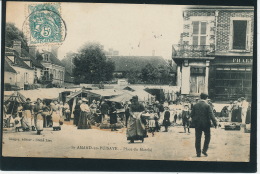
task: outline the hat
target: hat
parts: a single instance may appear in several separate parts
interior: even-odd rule
[[[133,96],[132,99],[134,100],[138,100],[138,96]]]
[[[159,101],[154,102],[157,104],[159,104]]]
[[[83,97],[82,102],[88,102],[88,100],[84,98]]]
[[[31,101],[31,99],[29,98],[27,98],[26,101]]]

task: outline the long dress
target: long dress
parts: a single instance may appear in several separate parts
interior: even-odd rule
[[[110,120],[110,124],[116,124],[117,122],[117,117],[116,108],[115,107],[111,107],[109,111]]]
[[[84,103],[80,105],[81,112],[80,115],[78,123],[78,129],[91,129],[91,126],[89,121],[90,115],[91,113],[88,105]]]
[[[31,129],[32,126],[35,126],[35,122],[34,118],[32,114],[32,105],[29,103],[25,103],[23,107],[23,117],[21,123],[22,123],[22,127],[25,129]]]
[[[52,108],[53,110],[52,115],[53,127],[55,128],[56,127],[60,127],[60,121],[61,117],[59,105],[57,104],[58,105],[53,105]]]
[[[237,118],[237,122],[242,122],[242,103],[240,102],[238,102],[238,107]]]
[[[44,119],[42,115],[43,104],[41,103],[37,103],[34,108],[35,118],[35,126],[37,131],[42,131],[43,129],[43,121]]]
[[[80,104],[78,104],[75,106],[74,113],[74,125],[76,125],[77,127],[79,119],[81,111],[80,108]]]
[[[232,113],[231,122],[237,122],[237,118],[239,110],[238,109],[238,105],[234,104],[232,109]]]
[[[141,119],[142,112],[144,111],[144,106],[138,103],[134,103],[136,104],[131,104],[130,109],[130,113],[133,115],[130,115],[129,120],[127,127],[127,131],[126,136],[127,134],[127,140],[143,140],[146,136],[147,138],[147,133],[145,127],[145,126]]]
[[[243,124],[246,124],[246,118],[248,107],[248,102],[247,101],[243,101],[241,107],[242,105],[241,112],[241,119]]]

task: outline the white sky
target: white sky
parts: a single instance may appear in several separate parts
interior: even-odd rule
[[[105,46],[105,50],[112,48],[119,51],[120,55],[141,55],[145,56],[152,55],[152,50],[155,50],[155,55],[162,56],[166,59],[171,59],[172,44],[177,44],[180,38],[180,34],[183,26],[182,21],[182,13],[181,9],[183,6],[166,5],[120,4],[108,4],[86,3],[62,3],[61,6],[62,16],[67,26],[67,35],[66,39],[59,49],[58,57],[61,59],[70,51],[75,52],[85,43],[91,41],[98,42]],[[22,30],[22,25],[26,18],[25,9],[29,2],[7,2],[7,10],[6,21],[14,23],[18,28]]]

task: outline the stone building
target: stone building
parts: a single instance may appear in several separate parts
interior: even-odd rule
[[[183,33],[181,33],[180,40],[178,45],[173,45],[172,57],[177,65],[177,85],[181,87],[181,93],[185,95],[197,95],[203,92],[208,93],[211,98],[218,100],[229,100],[236,99],[243,96],[244,97],[251,98],[252,78],[253,48],[254,24],[254,7],[215,7],[211,6],[199,7],[191,6],[183,10]]]

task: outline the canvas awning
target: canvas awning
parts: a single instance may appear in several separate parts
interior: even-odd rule
[[[20,93],[18,91],[14,91],[16,92],[12,92],[14,93],[6,100],[7,102],[14,101],[18,102],[19,103],[25,103],[26,102],[26,98]]]
[[[66,102],[71,101],[69,100],[73,99],[78,96],[84,93],[85,95],[86,93],[88,97],[100,97],[100,95],[98,94],[93,93],[88,90],[81,89],[81,90],[75,92],[71,94],[66,97]]]

